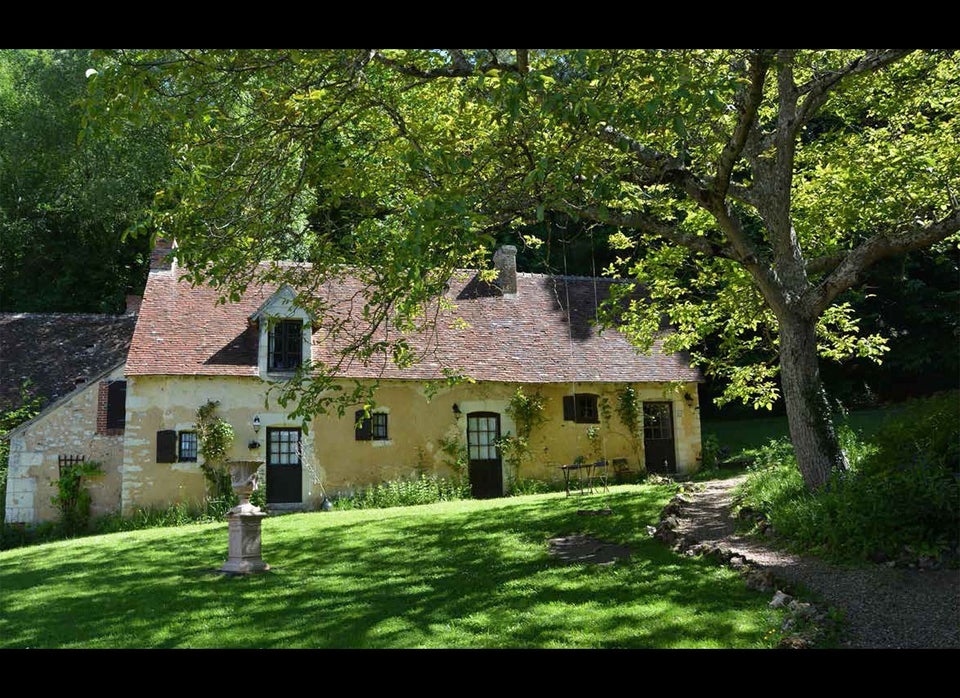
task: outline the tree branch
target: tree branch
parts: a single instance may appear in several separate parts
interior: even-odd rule
[[[516,62],[518,70],[521,74],[526,74],[529,69],[529,60],[528,49],[516,49],[516,55],[517,57]]]
[[[857,74],[876,71],[903,58],[916,49],[896,49],[877,52],[870,52],[852,61],[839,70],[825,73],[814,78],[798,88],[798,94],[806,95],[797,112],[795,129],[799,129],[811,119],[825,102],[831,90],[835,88],[842,80]]]
[[[732,247],[720,245],[703,236],[691,235],[678,231],[675,225],[638,212],[626,212],[615,211],[595,206],[577,207],[570,205],[559,205],[552,208],[568,215],[614,226],[646,231],[657,235],[670,242],[711,257],[721,257],[736,260],[736,254]]]
[[[680,160],[644,145],[610,125],[605,125],[599,132],[600,139],[609,144],[628,151],[634,155],[641,165],[649,171],[649,175],[657,182],[665,182],[677,180],[685,170]]]
[[[474,67],[460,54],[460,60],[455,58],[453,64],[433,69],[425,70],[413,65],[400,62],[386,57],[377,51],[373,57],[377,62],[402,74],[423,79],[432,79],[444,77],[466,77],[474,74]]]
[[[730,178],[734,165],[741,155],[755,121],[759,106],[763,96],[763,85],[769,65],[768,57],[762,53],[755,53],[750,60],[750,86],[745,95],[745,101],[740,110],[740,116],[732,136],[725,146],[719,160],[716,176],[712,184],[714,194],[720,201],[725,198],[730,185]]]
[[[385,57],[379,52],[375,52],[373,58],[381,64],[407,76],[430,80],[440,78],[468,77],[495,68],[499,70],[515,72],[525,72],[528,58],[527,50],[517,49],[517,63],[511,64],[503,64],[497,60],[495,51],[488,49],[492,60],[482,64],[473,65],[460,49],[449,50],[452,62],[444,66],[425,70],[414,65]]]
[[[463,70],[468,72],[472,72],[473,66],[465,56],[461,49],[450,49],[449,52],[454,65],[458,69]]]
[[[912,227],[890,235],[879,234],[866,241],[844,255],[827,256],[811,261],[810,266],[824,271],[832,267],[832,271],[804,296],[803,302],[808,312],[815,317],[822,313],[839,294],[855,285],[863,271],[881,259],[929,246],[960,231],[960,210],[955,210],[944,218],[928,225]]]
[[[711,198],[711,190],[677,158],[648,147],[609,125],[605,125],[599,132],[599,137],[602,141],[632,153],[644,171],[633,173],[633,181],[639,184],[668,184],[680,187],[695,202],[711,212],[718,206],[718,202]]]
[[[739,262],[752,274],[771,304],[780,303],[782,299],[776,288],[770,267],[763,261],[741,226],[739,219],[723,199],[719,198],[679,161],[644,145],[608,125],[601,130],[600,137],[604,141],[633,153],[642,166],[647,169],[646,174],[658,181],[679,186],[700,206],[712,214],[717,220],[731,245],[721,246],[700,237],[681,233],[673,226],[639,214],[628,214],[617,222],[617,215],[608,213],[602,214],[613,218],[591,216],[593,220],[628,227],[637,227],[655,233],[672,242],[709,255],[724,257]],[[748,191],[739,187],[737,191],[741,196],[749,196]]]

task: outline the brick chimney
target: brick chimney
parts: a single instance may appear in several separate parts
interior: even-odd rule
[[[142,295],[126,295],[126,315],[138,315],[141,303],[143,299]]]
[[[516,260],[517,248],[512,245],[503,245],[495,251],[493,258],[493,262],[498,274],[493,284],[499,287],[505,296],[515,296],[517,293],[517,273]]]
[[[176,241],[158,237],[156,244],[150,256],[150,270],[167,270],[174,268],[174,260],[170,255],[177,246]]]

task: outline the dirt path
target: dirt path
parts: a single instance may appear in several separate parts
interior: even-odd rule
[[[846,620],[843,648],[960,648],[960,570],[925,570],[892,568],[882,565],[854,568],[839,567],[808,556],[799,556],[776,550],[758,539],[749,539],[735,534],[735,521],[730,515],[733,488],[742,481],[741,477],[705,482],[703,490],[692,494],[692,503],[684,507],[678,518],[678,533],[702,543],[723,545],[755,565],[770,571],[775,577],[811,591],[826,604],[842,610]]]

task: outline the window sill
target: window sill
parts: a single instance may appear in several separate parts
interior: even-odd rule
[[[278,381],[287,381],[292,379],[296,376],[297,372],[296,370],[285,371],[273,370],[269,370],[264,373],[261,373],[261,378],[265,380]]]
[[[393,441],[388,439],[384,440],[371,440],[371,443],[374,448],[393,446]]]

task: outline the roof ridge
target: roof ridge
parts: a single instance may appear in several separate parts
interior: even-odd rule
[[[0,313],[0,318],[6,318],[17,319],[21,318],[28,319],[34,319],[49,318],[54,319],[61,318],[94,319],[127,320],[137,316],[132,314],[90,313],[54,312],[27,312],[5,311]]]

